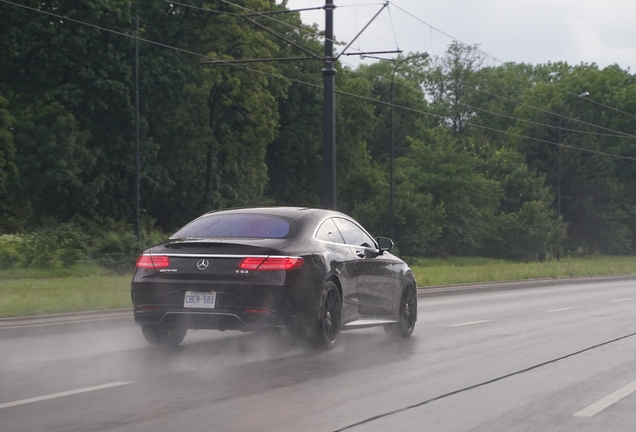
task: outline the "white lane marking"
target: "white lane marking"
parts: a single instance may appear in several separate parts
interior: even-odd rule
[[[16,406],[42,401],[57,398],[73,395],[109,388],[129,384],[132,382],[114,382],[106,384],[97,386],[74,390],[43,396],[6,403],[0,405],[0,409],[2,409]]]
[[[612,302],[621,302],[626,301],[633,300],[633,298],[626,298],[622,299],[612,300]]]
[[[549,310],[545,311],[548,313],[564,311],[575,309],[575,307],[565,307],[567,308],[562,308]]]
[[[573,416],[584,417],[591,417],[636,391],[636,380],[626,386],[604,398],[591,405],[584,409],[574,414]]]
[[[482,323],[489,322],[491,321],[489,320],[479,320],[481,321],[476,321],[463,323],[451,325],[447,326],[449,327],[456,327],[465,326]]]

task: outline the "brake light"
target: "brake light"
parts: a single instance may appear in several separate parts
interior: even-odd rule
[[[246,270],[272,271],[281,270],[292,270],[300,268],[304,263],[304,259],[299,257],[269,257],[265,258],[261,257],[245,257],[239,264],[239,269]]]
[[[249,309],[245,309],[245,312],[249,314],[259,314],[272,315],[272,312],[268,310],[261,309],[257,309],[247,308]]]
[[[170,264],[170,259],[168,256],[156,255],[141,255],[138,260],[136,264],[137,268],[152,269],[158,269],[168,267]]]

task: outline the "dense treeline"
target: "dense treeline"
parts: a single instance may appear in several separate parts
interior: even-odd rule
[[[553,258],[559,246],[567,254],[631,254],[636,249],[636,159],[636,77],[617,65],[601,69],[593,64],[569,65],[565,63],[486,65],[477,47],[452,43],[442,57],[408,60],[395,69],[395,240],[402,253],[430,255],[478,255],[529,260]],[[322,48],[316,29],[302,24],[297,14],[277,14],[275,19],[238,16],[245,11],[221,0],[189,0],[198,8],[157,0],[140,0],[141,204],[146,234],[156,228],[168,233],[202,212],[217,208],[257,205],[320,206],[322,127],[322,62],[316,61],[245,63],[235,66],[205,64],[201,61],[304,56],[303,52],[260,28],[261,24],[321,57]],[[91,247],[114,251],[126,249],[105,233],[130,231],[134,217],[134,8],[132,0],[96,0],[89,2],[21,0],[36,11],[0,3],[0,234],[23,234],[61,227],[62,234],[74,228],[102,239]],[[382,62],[354,69],[337,66],[337,188],[339,209],[359,219],[378,236],[389,234],[389,146],[391,134],[390,93],[394,63]],[[237,0],[244,8],[260,11],[286,8],[272,0]],[[557,215],[558,148],[561,137],[561,218]],[[49,237],[54,245],[61,241],[59,233]],[[574,97],[589,90],[589,99]]]

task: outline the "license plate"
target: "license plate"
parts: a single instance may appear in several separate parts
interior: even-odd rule
[[[184,308],[215,308],[216,292],[198,292],[186,291],[184,298]]]

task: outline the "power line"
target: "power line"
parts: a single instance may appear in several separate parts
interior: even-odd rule
[[[546,113],[552,115],[559,115],[549,110],[530,105],[524,102],[520,102],[513,99],[498,95],[476,88],[470,87],[479,92],[498,98],[512,102],[521,106],[525,106],[532,109]],[[609,135],[597,134],[603,136],[635,137],[635,135],[615,130],[591,123],[578,119],[560,115],[563,118],[586,125],[606,130],[610,132],[614,132],[619,135]],[[584,131],[579,130],[575,130],[575,131],[583,133]],[[493,113],[494,114],[503,116],[503,114],[499,114]],[[539,125],[541,123],[536,123]]]
[[[65,15],[61,15],[35,8],[5,0],[0,0],[1,2],[15,6],[32,11],[40,13],[64,20],[93,28],[126,37],[132,39],[137,39],[144,42],[177,51],[212,59],[218,60],[204,54],[172,46],[140,37],[136,37],[127,33],[122,32],[71,18]]]
[[[406,14],[432,29],[468,47],[473,47],[478,52],[502,64],[507,64],[493,56],[462,41],[442,31],[427,23],[413,14],[389,1],[387,3],[394,6],[401,11]],[[627,137],[635,137],[634,135],[615,130],[598,125],[593,124],[577,119],[560,115],[564,118],[590,126],[596,127],[605,130]],[[492,97],[493,96],[505,99],[521,105],[525,105],[531,108],[553,114],[553,112],[516,101],[512,99],[489,93]],[[604,107],[627,115],[634,116],[633,114],[608,106],[596,101],[592,98],[588,98],[589,101]],[[235,6],[247,11],[258,14],[256,11],[233,3],[228,0],[220,0],[226,3]],[[266,15],[260,14],[263,16],[283,24],[292,26],[293,28],[305,31],[306,30],[272,18]],[[395,40],[397,46],[397,40],[389,7],[389,12]],[[536,122],[533,124],[554,128],[554,126],[541,124]],[[501,114],[489,112],[491,114],[511,118]],[[523,122],[533,123],[529,120],[517,119]],[[596,134],[599,136],[613,136],[608,134]],[[582,133],[591,133],[585,131],[575,130]],[[352,67],[353,65],[345,62],[341,62]],[[477,91],[486,92],[477,88],[473,88]],[[557,84],[553,83],[558,88],[564,89]],[[351,48],[357,51],[360,49]],[[171,0],[163,0],[168,2]],[[474,109],[479,108],[470,107]],[[478,109],[484,111],[483,109]]]
[[[391,26],[397,50],[399,51],[399,44],[398,42],[392,15],[391,13],[390,6],[388,9],[389,16],[390,18]]]
[[[277,23],[290,27],[295,30],[299,30],[319,39],[325,39],[314,33],[302,27],[291,24],[281,20],[276,19],[267,14],[250,9],[244,7],[227,1],[221,0],[230,5],[241,8],[252,13],[238,13],[201,7],[180,2],[168,0],[164,0],[166,3],[175,4],[191,9],[220,14],[243,18],[244,19],[266,31],[271,33],[299,49],[308,53],[314,58],[318,58],[317,54],[313,54],[309,48],[303,47],[301,43],[297,42],[291,42],[281,35],[250,19],[249,17],[254,15],[269,19]]]
[[[631,113],[626,112],[622,110],[609,106],[594,100],[595,99],[590,99],[588,98],[589,101],[605,108],[611,109],[623,114],[628,115],[632,117],[636,117],[636,115]],[[571,93],[574,94],[576,93]]]
[[[636,157],[624,156],[612,153],[603,152],[565,144],[561,144],[551,141],[519,134],[490,127],[481,125],[467,121],[465,124],[478,128],[530,140],[555,146],[559,146],[572,149],[595,154],[623,159],[632,160],[636,161]],[[449,118],[444,116],[404,106],[393,104],[394,107],[445,120]],[[359,95],[341,90],[337,90],[338,93],[370,101],[377,104],[390,105],[390,103],[369,97]]]
[[[289,26],[295,29],[300,31],[305,32],[325,41],[329,41],[335,44],[337,40],[328,38],[324,36],[317,35],[316,33],[308,31],[308,30],[276,19],[261,12],[256,11],[229,1],[230,0],[218,0],[227,4],[232,5],[236,7],[249,12],[277,22],[281,24]],[[360,6],[380,5],[385,6],[389,4],[388,0],[386,3],[383,3],[359,5]],[[347,48],[350,48],[356,51],[362,51],[354,47],[347,46]],[[338,6],[339,8],[346,7],[351,7],[349,6]],[[165,0],[163,1],[170,2],[170,0]],[[187,6],[185,3],[181,5]],[[341,53],[338,57],[340,57]]]
[[[418,21],[441,34],[445,35],[449,38],[458,42],[465,46],[470,46],[468,47],[475,46],[466,43],[435,27],[427,23],[418,17],[409,12],[393,3],[393,2],[389,1],[389,4],[395,7],[404,13],[408,15],[414,19]],[[481,50],[476,49],[476,51],[498,62],[505,63],[491,55]]]
[[[560,127],[543,123],[536,122],[531,120],[527,120],[512,116],[500,113],[496,113],[485,109],[479,108],[463,103],[458,103],[458,104],[474,110],[484,112],[489,114],[514,120],[525,123],[548,128],[580,133],[583,134],[611,137],[632,138],[636,138],[635,135],[624,133],[601,127],[601,126],[590,124],[596,127],[620,133],[622,135],[612,134],[604,134],[576,129],[572,129]],[[561,117],[577,121],[581,120],[561,116]],[[559,115],[549,111],[545,111],[554,115]]]
[[[394,6],[401,11],[414,19],[427,26],[432,30],[434,30],[440,33],[451,39],[456,41],[465,46],[470,47],[475,46],[466,43],[441,30],[438,29],[411,13],[389,1],[390,4]],[[632,117],[636,117],[636,115],[598,102],[591,98],[588,98],[587,100],[598,105],[621,113]],[[488,57],[501,64],[505,64],[507,63],[479,49],[476,49],[476,51]],[[576,95],[576,93],[566,89],[556,83],[551,83],[556,87],[572,95]]]
[[[263,74],[268,76],[318,88],[323,88],[320,85],[284,76],[283,75],[233,64],[226,60],[221,60],[205,54],[176,47],[144,38],[139,37],[138,40],[154,45],[180,52],[211,60],[225,65],[234,67],[248,71]],[[0,0],[2,2],[33,11],[78,24],[126,37],[131,39],[135,39],[134,35],[103,27],[50,12],[35,8],[15,3],[8,0]]]
[[[229,66],[265,75],[276,78],[298,83],[316,88],[322,88],[322,86],[304,81],[265,71],[253,69],[239,65],[232,64],[206,55],[157,42],[143,38],[137,38],[140,40],[155,45],[204,58],[214,60],[228,65]],[[629,160],[636,160],[636,157],[625,156],[609,153],[558,143],[485,126],[469,122],[465,122],[465,124],[478,128],[547,144],[595,154]],[[8,0],[0,0],[1,2],[58,18],[100,30],[123,36],[129,38],[134,39],[133,35],[117,31],[50,12],[15,3]],[[392,104],[374,98],[368,97],[337,89],[336,93],[356,98],[377,104],[390,105]],[[444,120],[448,119],[447,117],[412,108],[395,104],[393,104],[394,107]]]
[[[605,134],[596,132],[584,131],[579,129],[561,128],[563,130],[585,134],[610,137],[636,138],[636,135],[634,135],[580,120],[575,118],[560,115],[563,119],[566,119],[611,132],[615,132],[617,134]],[[471,109],[484,112],[492,115],[520,121],[526,123],[549,128],[558,129],[558,126],[541,123],[487,110],[482,108],[478,108],[464,103],[457,103]],[[520,102],[513,99],[491,93],[480,89],[476,87],[470,87],[470,89],[495,97],[509,101],[519,105],[524,105],[530,108],[552,115],[559,115],[558,114],[548,110],[530,105],[524,102]],[[370,70],[356,70],[373,77],[383,79],[382,75],[373,74]],[[395,84],[408,89],[412,89],[414,87],[397,82]],[[354,66],[345,62],[341,62],[350,66]]]
[[[434,30],[460,43],[465,46],[472,47],[478,52],[488,57],[501,64],[506,64],[506,63],[482,50],[478,49],[473,45],[470,45],[433,26],[411,13],[389,1],[388,4],[394,6],[401,11],[416,20],[427,26],[432,30]],[[593,124],[578,119],[562,116],[564,118],[590,126],[592,126],[628,137],[634,137],[634,135]],[[596,101],[591,98],[586,99],[591,102],[612,110],[634,117],[635,115],[613,107],[608,106]],[[536,107],[494,94],[488,93],[492,96],[503,98],[518,104],[527,106],[531,108],[553,114],[553,112]],[[238,7],[253,13],[258,13],[258,12],[231,2],[228,0],[220,0],[226,3]],[[266,15],[262,15],[265,17],[286,25],[291,25],[272,18]],[[565,90],[564,88],[555,83],[552,83],[558,88]],[[292,25],[294,28],[305,31],[307,30],[296,27]],[[611,135],[596,134],[600,136],[613,136]],[[397,38],[395,35],[395,28],[393,30],[397,45]],[[343,63],[353,67],[353,65],[342,61]],[[503,115],[491,112],[491,114],[503,116]],[[382,3],[374,3],[368,5],[377,5]],[[483,91],[475,87],[476,91]],[[568,93],[575,94],[567,90]],[[351,48],[357,51],[359,49]],[[163,0],[168,2],[171,0]],[[578,130],[582,133],[586,132]],[[391,16],[391,23],[393,24]],[[541,123],[535,123],[539,125]],[[550,125],[545,126],[552,127]]]

